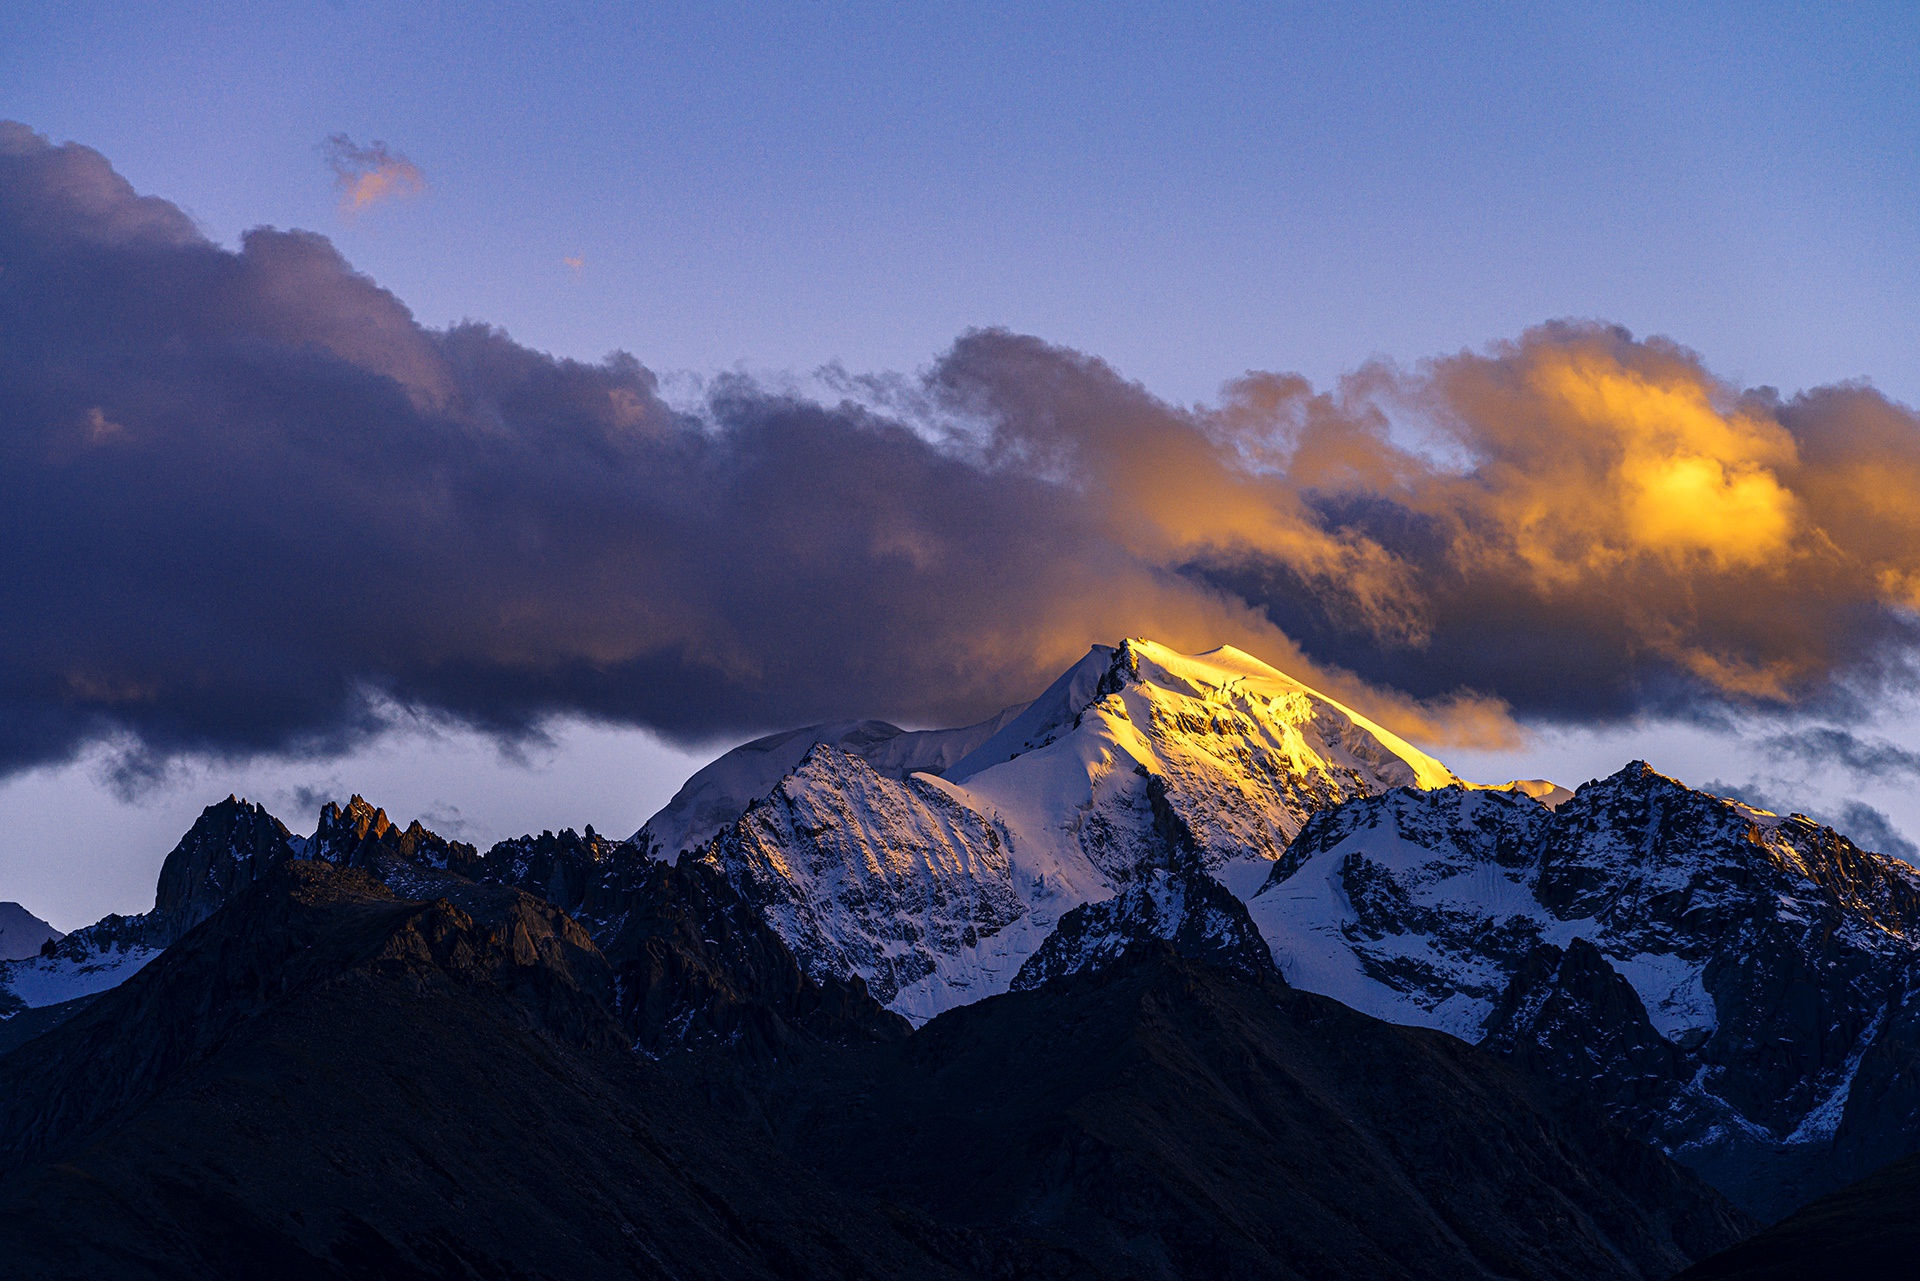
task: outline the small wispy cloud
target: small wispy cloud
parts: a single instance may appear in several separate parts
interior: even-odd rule
[[[425,192],[427,185],[421,170],[407,157],[390,149],[384,141],[375,140],[365,147],[356,145],[346,133],[336,133],[326,138],[319,148],[333,174],[335,188],[340,194],[340,209],[343,214],[355,214],[383,201],[410,198]]]
[[[560,261],[574,274],[578,274],[584,265],[584,258],[579,256],[565,256]]]

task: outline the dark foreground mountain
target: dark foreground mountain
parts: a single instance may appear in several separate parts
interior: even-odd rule
[[[1183,958],[1162,942],[1040,988],[994,998],[944,1014],[907,1040],[864,1055],[853,1078],[799,1125],[796,1150],[844,1188],[902,1200],[947,1222],[979,1229],[1019,1223],[1043,1239],[1069,1243],[1106,1275],[1150,1277],[1419,1278],[1663,1276],[1752,1226],[1689,1171],[1596,1119],[1556,1114],[1530,1082],[1448,1035],[1382,1024],[1327,999]]]
[[[26,1277],[746,1277],[952,1274],[878,1214],[843,1199],[681,1092],[667,1075],[632,1053],[608,1009],[613,976],[580,928],[552,907],[512,890],[481,886],[429,903],[402,901],[367,876],[311,862],[289,862],[130,981],[50,1033],[0,1059],[0,1124],[9,1176],[0,1185],[0,1254],[10,1275]]]
[[[1769,1229],[1683,1273],[1681,1281],[1826,1281],[1830,1278],[1904,1278],[1920,1274],[1920,1219],[1914,1212],[1920,1204],[1920,1157],[1909,1157],[1885,1167],[1853,1185],[1815,1201]]]
[[[288,859],[258,878],[127,982],[0,1060],[0,1257],[22,1277],[1403,1277],[1660,1277],[1733,1242],[1752,1226],[1691,1175],[1616,1131],[1558,1110],[1513,1070],[1447,1036],[1385,1025],[1267,978],[1249,979],[1150,947],[1106,960],[1104,969],[952,1012],[908,1038],[853,986],[832,999],[805,986],[771,930],[731,908],[701,870],[634,886],[626,921],[637,933],[629,975],[655,974],[654,1001],[637,1000],[580,924],[547,902],[440,870],[433,900],[402,898],[361,870]],[[750,1124],[688,1082],[762,1079],[779,1053],[783,1097]],[[677,1040],[665,1031],[706,1017],[707,1034]]]

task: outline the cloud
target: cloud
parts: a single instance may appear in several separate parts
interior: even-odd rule
[[[1412,587],[1390,599],[1409,616],[1397,635],[1316,590],[1293,557],[1254,545],[1201,560],[1213,582],[1263,606],[1275,622],[1316,652],[1340,651],[1360,673],[1424,694],[1462,686],[1500,693],[1523,715],[1598,722],[1647,712],[1697,714],[1728,706],[1840,708],[1910,675],[1920,563],[1920,517],[1898,496],[1920,480],[1920,417],[1864,386],[1825,387],[1788,399],[1719,382],[1691,351],[1599,324],[1559,322],[1533,329],[1516,341],[1431,361],[1411,372],[1380,365],[1358,372],[1330,397],[1294,385],[1270,392],[1254,377],[1256,439],[1278,441],[1278,466],[1319,527],[1374,544]],[[1421,449],[1395,438],[1390,422],[1414,422],[1427,434]]]
[[[1861,848],[1920,864],[1920,848],[1896,828],[1886,813],[1864,802],[1844,801],[1836,814],[1806,812],[1805,816],[1842,834]],[[1789,813],[1791,807],[1772,798],[1771,792],[1755,780],[1740,786],[1716,780],[1704,785],[1702,790],[1775,813]]]
[[[1760,745],[1764,751],[1777,758],[1792,760],[1811,768],[1835,767],[1886,782],[1920,778],[1920,754],[1883,739],[1868,739],[1835,727],[1809,727],[1767,737]]]
[[[410,159],[389,149],[386,143],[376,140],[364,147],[357,146],[346,133],[336,133],[325,139],[319,148],[334,176],[334,185],[340,196],[340,209],[343,214],[356,214],[380,202],[417,196],[427,190],[424,175]]]
[[[233,252],[205,241],[169,203],[137,195],[96,152],[1,125],[0,142],[0,511],[8,546],[0,588],[0,772],[60,758],[116,734],[139,744],[129,777],[176,752],[325,754],[349,747],[402,714],[458,719],[513,742],[560,713],[642,726],[687,743],[848,715],[958,724],[1030,695],[1092,643],[1145,634],[1188,649],[1238,644],[1429,743],[1503,741],[1523,720],[1577,722],[1732,707],[1821,708],[1904,676],[1920,592],[1920,427],[1912,412],[1856,385],[1787,398],[1719,383],[1690,352],[1600,325],[1558,324],[1411,369],[1372,365],[1326,390],[1290,374],[1248,373],[1209,407],[1170,406],[1094,357],[1000,330],[966,333],[921,376],[843,377],[837,404],[738,376],[715,379],[694,411],[670,408],[648,369],[623,353],[596,364],[551,359],[480,323],[432,331],[316,234],[256,229]]]

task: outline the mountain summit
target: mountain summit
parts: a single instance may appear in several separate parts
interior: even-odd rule
[[[751,803],[695,855],[720,871],[766,916],[811,973],[860,975],[891,1008],[917,1021],[1007,987],[1066,911],[1112,895],[1152,872],[1190,863],[1244,896],[1250,894],[1311,815],[1341,802],[1398,787],[1437,788],[1461,783],[1448,768],[1363,716],[1234,648],[1191,656],[1136,638],[1115,647],[1100,646],[943,772],[883,773],[864,751],[815,741],[769,793]],[[715,775],[748,767],[742,751],[716,762]],[[670,824],[665,810],[642,833]]]

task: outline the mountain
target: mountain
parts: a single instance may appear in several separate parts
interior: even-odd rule
[[[1774,1226],[1684,1272],[1676,1281],[1826,1281],[1834,1277],[1892,1278],[1912,1276],[1920,1253],[1920,1224],[1916,1224],[1913,1207],[1920,1202],[1920,1155],[1890,1164],[1862,1180],[1813,1202]]]
[[[767,795],[815,746],[826,745],[861,759],[883,776],[902,780],[916,772],[940,774],[990,739],[1027,708],[1024,703],[1008,708],[990,720],[959,729],[908,731],[879,720],[833,722],[769,735],[734,748],[692,775],[672,799],[631,838],[631,842],[669,861],[682,852],[698,848],[739,817],[751,803]]]
[[[1383,1024],[1264,975],[1252,977],[1180,957],[1160,942],[1132,949],[1098,968],[944,1013],[904,1041],[872,1049],[794,1127],[793,1151],[811,1153],[815,1168],[848,1190],[893,1198],[947,1222],[982,1229],[1014,1222],[1041,1240],[1072,1248],[1104,1275],[1143,1277],[1538,1278],[1661,1277],[1752,1226],[1694,1176],[1588,1115],[1555,1109],[1528,1080],[1449,1036]]]
[[[24,1277],[1026,1277],[1660,1277],[1735,1240],[1751,1225],[1686,1172],[1450,1037],[1388,1026],[1265,976],[1249,979],[1147,945],[1105,966],[878,1036],[817,1035],[798,1006],[777,1065],[734,1015],[805,991],[797,965],[700,862],[639,860],[626,916],[669,1001],[660,1031],[704,1021],[715,1035],[637,1042],[625,980],[577,921],[531,894],[437,870],[436,898],[409,899],[360,869],[295,858],[269,867],[132,978],[39,1038],[0,1056],[0,1257]],[[780,1085],[758,1119],[708,1089],[721,1065]]]
[[[1241,901],[1202,870],[1186,868],[1152,871],[1111,898],[1083,905],[1067,913],[1041,946],[1025,960],[1010,986],[1013,991],[1028,991],[1071,975],[1099,973],[1144,946],[1162,942],[1179,955],[1252,979],[1278,976],[1269,950]]]
[[[280,865],[303,859],[368,874],[405,900],[458,899],[478,885],[525,891],[568,915],[612,977],[601,1002],[628,1049],[661,1062],[723,1049],[741,1064],[700,1079],[752,1115],[773,1115],[756,1080],[875,1051],[956,1008],[1095,976],[1154,944],[1247,982],[1283,981],[1388,1022],[1465,1039],[1690,1166],[1745,1209],[1768,1221],[1920,1148],[1920,874],[1797,815],[1784,817],[1688,788],[1639,762],[1573,793],[1539,781],[1478,788],[1357,714],[1233,650],[1184,657],[1146,641],[1096,648],[1035,701],[980,726],[911,737],[872,722],[819,727],[731,753],[691,796],[737,798],[759,770],[786,770],[698,847],[665,860],[651,821],[638,844],[565,829],[499,842],[486,852],[392,820],[361,797],[323,809],[312,837],[295,837],[262,809],[232,798],[208,809],[166,861],[154,912],[90,926],[31,960],[0,963],[0,1055],[46,1038]]]
[[[509,889],[476,885],[430,902],[405,901],[360,871],[300,860],[282,864],[127,983],[42,1038],[0,1058],[0,1247],[12,1276],[500,1278],[950,1276],[955,1272],[913,1244],[887,1217],[850,1204],[632,1053],[606,1005],[613,975],[577,925],[549,905]]]
[[[95,995],[126,980],[225,901],[271,867],[295,855],[297,838],[263,808],[232,796],[206,809],[162,863],[153,910],[133,917],[113,915],[61,938],[29,959],[0,962],[0,1020],[30,1009],[50,1007]]]
[[[48,923],[39,919],[20,904],[13,902],[0,902],[0,961],[24,959],[38,955],[44,943],[60,940],[63,935]]]
[[[1130,640],[1115,648],[1097,647],[1036,700],[943,773],[884,774],[861,755],[821,741],[805,748],[794,768],[697,852],[765,915],[812,974],[857,974],[893,1009],[916,1021],[1006,989],[1062,916],[1081,904],[1106,898],[1188,852],[1201,868],[1241,894],[1251,893],[1308,818],[1321,809],[1398,786],[1443,787],[1460,782],[1446,767],[1365,718],[1234,649],[1187,657],[1148,641]]]
[[[1695,791],[1637,761],[1551,810],[1520,793],[1400,789],[1320,814],[1306,826],[1247,905],[1288,981],[1392,1022],[1438,1028],[1484,1044],[1594,1100],[1762,1217],[1774,1217],[1920,1145],[1920,1030],[1910,1012],[1920,931],[1920,875],[1902,861],[1860,850],[1839,834],[1797,816],[1784,818]]]

